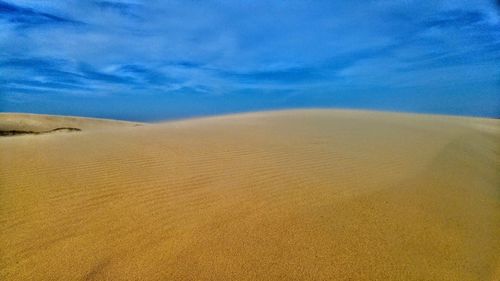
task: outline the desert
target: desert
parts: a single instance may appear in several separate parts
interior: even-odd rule
[[[498,280],[500,276],[500,157],[500,121],[496,119],[347,110],[311,109],[248,113],[153,123],[139,123],[50,116],[3,113],[0,117],[1,127],[10,130],[46,131],[61,127],[79,128],[68,132],[5,136],[0,138],[0,280]]]

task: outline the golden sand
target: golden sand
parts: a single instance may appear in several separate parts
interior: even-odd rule
[[[331,110],[302,110],[234,115],[141,126],[110,126],[105,130],[86,130],[76,133],[0,137],[0,280],[500,280],[500,121],[487,119]]]
[[[32,114],[10,113],[0,113],[0,132],[17,131],[15,132],[45,133],[64,128],[62,129],[92,130],[107,129],[119,127],[129,127],[142,125],[141,123],[112,120],[106,119],[88,118],[68,116],[59,116]]]

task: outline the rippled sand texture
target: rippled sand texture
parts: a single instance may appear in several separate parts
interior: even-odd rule
[[[302,110],[234,115],[132,127],[124,126],[102,130],[67,133],[0,137],[0,280],[500,280],[500,124],[499,120],[332,110]]]

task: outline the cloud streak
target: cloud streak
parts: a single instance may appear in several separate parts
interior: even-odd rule
[[[8,3],[4,1],[0,1],[0,13],[1,19],[5,20],[11,23],[24,26],[34,25],[53,24],[80,24],[82,23],[71,19],[44,12],[38,11],[34,9],[28,8],[23,7]]]

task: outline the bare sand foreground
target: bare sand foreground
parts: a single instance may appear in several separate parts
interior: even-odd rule
[[[488,119],[328,110],[302,110],[234,115],[140,126],[123,126],[69,133],[0,137],[0,280],[500,280],[500,121]]]

